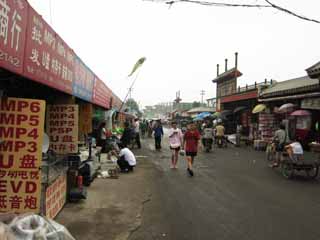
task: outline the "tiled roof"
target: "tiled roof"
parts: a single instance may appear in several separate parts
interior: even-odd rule
[[[320,62],[316,63],[316,64],[312,66],[307,69],[306,70],[308,74],[311,78],[319,78],[320,76]]]
[[[227,79],[231,79],[233,78],[242,76],[242,73],[235,68],[233,68],[223,73],[218,76],[211,82],[215,83],[221,80]]]
[[[261,91],[260,97],[265,97],[276,96],[294,93],[299,93],[309,91],[317,88],[319,83],[319,79],[312,79],[308,76],[303,76],[305,77],[301,77],[284,81],[278,82],[276,82],[269,87]]]

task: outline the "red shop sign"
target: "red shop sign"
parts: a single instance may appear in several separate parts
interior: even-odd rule
[[[72,84],[74,72],[74,53],[62,39],[58,35],[42,18],[32,7],[29,7],[28,26],[27,30],[26,45],[24,64],[24,75],[32,80],[39,82],[43,84],[70,94],[72,93]]]
[[[95,80],[93,92],[93,103],[106,108],[110,108],[110,100],[112,92],[111,91],[102,80],[101,80],[97,77],[95,77]]]
[[[23,70],[23,57],[25,45],[25,41],[27,24],[28,4],[25,0],[18,0],[14,1],[10,0],[0,0],[0,67],[2,67],[16,73],[22,74]]]

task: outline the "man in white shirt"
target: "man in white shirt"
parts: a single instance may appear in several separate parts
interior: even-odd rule
[[[121,171],[126,173],[128,172],[132,172],[134,168],[136,165],[136,159],[132,151],[126,147],[125,147],[121,144],[119,144],[120,151],[118,153],[114,151],[113,153],[118,159],[117,163]]]

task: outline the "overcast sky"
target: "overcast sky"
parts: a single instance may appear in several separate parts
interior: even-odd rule
[[[50,0],[29,0],[30,4],[35,8],[82,59],[119,97],[123,99],[133,79],[126,78],[135,63],[140,57],[145,56],[147,60],[142,68],[133,91],[133,97],[142,105],[150,105],[174,100],[176,91],[181,90],[181,98],[185,101],[200,101],[200,90],[206,90],[205,98],[215,97],[215,86],[211,81],[216,75],[216,64],[224,65],[224,59],[229,57],[229,68],[234,67],[234,52],[239,51],[239,69],[244,75],[238,79],[238,85],[242,86],[262,81],[266,78],[272,78],[280,81],[306,75],[305,69],[320,60],[320,24],[303,21],[273,9],[267,10],[256,9],[209,7],[184,3],[176,4],[169,9],[167,5],[138,0],[51,0],[52,23],[50,19]],[[272,0],[276,3],[313,18],[320,19],[320,0]],[[262,3],[262,0],[243,0],[235,1],[225,0],[225,2]]]

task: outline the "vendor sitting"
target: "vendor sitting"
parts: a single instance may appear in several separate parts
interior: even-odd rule
[[[291,160],[296,161],[303,160],[303,148],[299,141],[296,140],[289,144],[285,146],[285,149]]]
[[[127,172],[132,172],[134,168],[136,165],[136,159],[132,151],[120,143],[119,145],[120,151],[115,151],[117,150],[112,151],[112,154],[116,156],[118,158],[117,163],[121,171],[122,172],[129,173]]]

